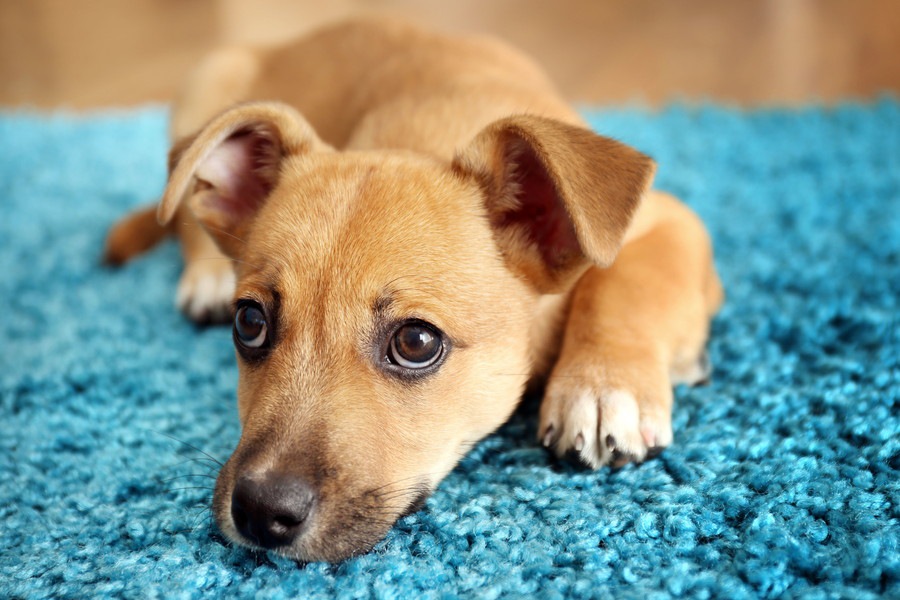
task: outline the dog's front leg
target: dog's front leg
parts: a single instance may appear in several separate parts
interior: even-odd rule
[[[705,350],[710,319],[722,301],[721,287],[713,266],[709,238],[700,220],[676,199],[653,192],[647,200],[652,221],[641,236],[627,243],[610,269],[592,268],[580,279],[574,291],[560,356],[549,378],[542,406],[538,433],[542,443],[560,455],[575,451],[582,461],[595,468],[609,463],[618,466],[631,461],[640,461],[672,443],[671,411],[673,399],[672,384],[701,382],[708,378],[710,369]]]
[[[227,322],[231,316],[231,307],[235,286],[235,274],[231,258],[226,257],[186,207],[178,210],[175,223],[175,229],[180,240],[184,262],[184,268],[179,281],[176,297],[176,303],[180,310],[194,321],[201,324]],[[241,239],[234,243],[244,243]]]

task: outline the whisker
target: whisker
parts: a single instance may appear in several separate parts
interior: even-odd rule
[[[395,504],[380,506],[379,509],[382,513],[386,511],[398,512],[405,510],[409,507],[410,503],[406,503],[402,504]]]
[[[371,517],[367,517],[366,520],[369,523],[380,524],[388,527],[392,527],[396,522],[396,520],[379,519]]]
[[[195,473],[193,474],[186,474],[172,477],[160,480],[162,484],[163,483],[168,483],[172,481],[184,478],[195,477],[203,477],[215,480],[217,477],[213,475],[205,474],[201,474]]]
[[[206,461],[215,464],[219,463],[213,459],[205,457],[192,457],[194,458],[189,458],[170,465],[165,465],[159,468],[166,470],[175,468],[190,462],[195,462]],[[207,465],[207,468],[212,468],[212,467]]]
[[[206,457],[214,462],[221,467],[224,467],[224,463],[220,461],[211,455],[197,447],[189,443],[179,439],[167,433],[149,429],[146,431],[150,431],[159,435],[162,435],[182,444],[187,447],[195,451],[200,453]]]
[[[193,490],[200,489],[210,491],[214,491],[214,488],[209,486],[189,486],[187,487],[171,488],[166,491],[172,492],[186,490]]]
[[[202,520],[205,516],[207,519],[211,516],[211,507],[209,507],[199,513],[199,514],[192,522],[191,529],[192,533],[202,522]]]
[[[379,503],[388,502],[399,500],[403,498],[409,498],[414,497],[414,495],[421,492],[421,488],[417,490],[405,490],[399,493],[394,494],[378,498]]]
[[[175,530],[168,532],[170,536],[174,536],[180,534],[194,534],[196,527],[187,528]],[[154,546],[159,545],[159,541],[153,545]]]
[[[182,220],[181,223],[185,225],[193,226],[197,227],[201,229],[209,229],[217,232],[232,238],[240,242],[245,245],[248,243],[243,239],[229,232],[222,229],[206,225],[207,224],[201,225],[195,221]]]
[[[181,221],[181,224],[197,227],[201,229],[206,229],[211,230],[234,239],[244,245],[246,245],[247,241],[231,233],[220,228],[213,227],[205,224],[201,226],[199,223],[188,221]],[[228,259],[240,263],[245,264],[259,270],[260,267],[251,263],[227,256],[218,256],[216,257],[207,257],[194,260]]]
[[[387,498],[395,495],[413,492],[421,491],[424,486],[417,484],[391,490],[387,490],[371,495],[380,499]]]
[[[405,494],[413,491],[422,489],[421,485],[416,484],[402,487],[401,488],[387,489],[369,495],[373,497],[381,499],[400,494]]]
[[[388,483],[366,491],[365,493],[368,495],[377,493],[378,491],[390,486],[396,485],[402,482],[410,480],[410,479],[419,478],[428,475],[419,475],[417,474],[394,481]]]

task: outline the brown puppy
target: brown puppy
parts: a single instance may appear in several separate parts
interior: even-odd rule
[[[209,58],[190,79],[174,110],[169,182],[158,211],[159,221],[179,234],[186,259],[177,302],[195,320],[219,319],[232,314],[240,374],[238,397],[243,432],[239,445],[219,475],[213,503],[220,529],[240,544],[269,548],[300,560],[338,560],[371,548],[400,516],[418,507],[467,450],[507,420],[529,380],[546,382],[538,432],[540,441],[560,455],[572,451],[591,467],[641,460],[671,442],[672,384],[706,379],[705,343],[710,318],[723,300],[707,234],[694,213],[670,196],[649,190],[654,166],[646,155],[589,131],[532,63],[495,40],[443,36],[390,20],[360,20],[333,26],[290,45],[266,50],[225,49]],[[163,237],[146,210],[122,222],[110,234],[106,257],[120,263]]]

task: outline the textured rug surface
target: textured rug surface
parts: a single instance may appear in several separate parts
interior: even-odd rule
[[[220,460],[227,457],[239,435],[234,398],[236,370],[228,328],[195,329],[172,308],[179,251],[170,243],[116,272],[97,265],[106,228],[127,209],[155,199],[164,182],[166,111],[155,108],[82,117],[8,113],[0,118],[0,301],[0,585],[0,597],[193,597],[562,598],[566,597],[667,598],[900,598],[900,104],[887,99],[867,105],[745,112],[717,107],[589,111],[594,127],[647,151],[659,161],[658,187],[679,194],[704,217],[713,234],[729,301],[715,323],[710,352],[717,371],[710,387],[677,390],[674,447],[642,466],[592,472],[551,461],[535,442],[536,406],[527,402],[508,425],[479,445],[442,484],[421,513],[403,519],[372,553],[335,565],[305,565],[231,546],[217,533],[207,513],[215,464],[191,445]]]

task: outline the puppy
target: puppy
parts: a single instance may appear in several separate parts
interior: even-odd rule
[[[239,368],[238,403],[243,436],[218,478],[212,503],[219,528],[238,544],[269,549],[302,561],[337,561],[372,548],[399,517],[417,509],[464,453],[508,419],[528,383],[544,382],[538,441],[559,455],[573,454],[592,468],[643,460],[671,443],[672,384],[701,382],[710,374],[704,350],[710,319],[723,300],[707,233],[698,218],[675,198],[650,189],[655,163],[631,147],[592,133],[531,61],[493,39],[445,36],[390,19],[362,19],[332,26],[288,45],[265,49],[226,49],[211,55],[189,79],[173,110],[169,181],[158,209],[159,227],[151,211],[139,212],[112,228],[105,257],[118,264],[150,247],[170,231],[181,239],[185,263],[176,300],[181,309],[197,322],[231,319]]]

